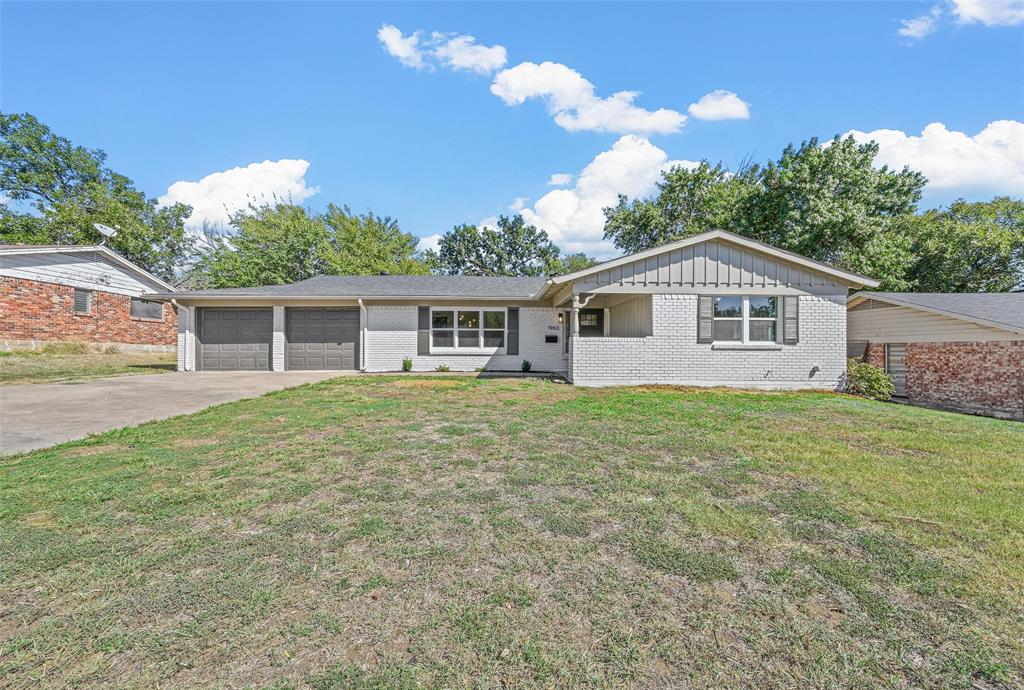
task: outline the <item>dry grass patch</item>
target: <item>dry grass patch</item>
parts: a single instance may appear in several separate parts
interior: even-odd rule
[[[1010,687],[1021,680],[1024,630],[1022,531],[1020,425],[817,394],[760,394],[663,388],[587,390],[536,379],[414,378],[396,376],[339,379],[227,405],[0,462],[0,675],[10,687],[480,687]],[[103,447],[103,451],[68,459],[73,451]],[[188,435],[208,442],[182,447]]]

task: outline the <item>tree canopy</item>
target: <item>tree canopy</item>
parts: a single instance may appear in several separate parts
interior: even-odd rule
[[[435,272],[448,275],[506,276],[545,276],[577,270],[593,264],[594,260],[581,253],[562,257],[560,249],[550,240],[546,232],[526,223],[520,214],[499,217],[495,228],[482,228],[472,225],[459,225],[440,239],[438,252],[428,251],[426,258]]]
[[[275,202],[252,206],[231,216],[231,231],[212,238],[213,247],[203,256],[190,281],[195,285],[215,288],[286,284],[320,275],[370,275],[382,272],[421,274],[428,272],[428,265],[415,257],[417,238],[401,231],[395,220],[368,212],[363,215],[354,214],[347,208],[331,204],[323,214],[313,214],[304,207],[288,203]]]
[[[1022,285],[1024,242],[1020,231],[1024,223],[1021,201],[1004,197],[985,202],[957,201],[948,208],[916,213],[926,178],[908,167],[898,171],[873,165],[879,147],[873,142],[858,144],[854,139],[837,137],[824,146],[815,139],[785,149],[779,159],[764,166],[746,166],[734,175],[721,166],[703,162],[693,169],[677,167],[665,172],[651,198],[629,199],[621,196],[616,207],[606,209],[605,237],[628,254],[715,228],[730,230],[739,234],[879,279],[883,290],[974,291],[1008,290]]]
[[[106,241],[111,247],[140,266],[165,279],[173,278],[175,267],[192,257],[193,239],[184,230],[184,222],[192,208],[182,204],[158,209],[157,202],[136,189],[129,178],[106,167],[106,154],[101,150],[74,145],[67,138],[57,135],[30,114],[0,114],[0,192],[10,200],[0,208],[0,241],[10,243],[53,244],[99,244],[104,238],[92,225],[102,223],[117,228],[117,236]]]

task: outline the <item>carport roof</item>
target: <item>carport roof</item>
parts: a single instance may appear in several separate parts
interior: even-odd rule
[[[542,291],[547,281],[544,277],[516,277],[375,275],[371,276],[319,276],[287,285],[184,291],[159,296],[167,299],[284,297],[289,298],[419,298],[502,299],[533,299]]]

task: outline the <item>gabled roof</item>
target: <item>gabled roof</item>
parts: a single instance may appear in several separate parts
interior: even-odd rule
[[[848,302],[848,308],[856,305],[869,299],[955,318],[983,325],[1020,333],[1024,333],[1024,292],[1018,293],[901,293],[864,291],[851,296]]]
[[[843,270],[789,251],[784,250],[723,230],[713,230],[676,241],[657,246],[644,251],[610,260],[576,272],[553,277],[550,284],[557,285],[577,280],[605,270],[710,240],[722,240],[832,277],[853,287],[878,287],[878,281],[855,273]]]
[[[206,297],[229,298],[266,297],[356,299],[361,298],[430,299],[445,298],[478,300],[495,299],[529,300],[535,298],[545,287],[547,279],[540,277],[504,277],[411,275],[372,275],[368,276],[319,276],[287,285],[216,289],[179,292],[168,297],[181,298]]]
[[[142,277],[171,292],[178,292],[174,286],[160,279],[103,245],[34,245],[11,244],[0,244],[0,256],[22,255],[29,254],[80,253],[98,253],[111,262]]]

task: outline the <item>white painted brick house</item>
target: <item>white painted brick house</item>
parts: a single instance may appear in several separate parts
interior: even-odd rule
[[[571,274],[549,278],[446,276],[324,276],[290,285],[167,294],[179,307],[179,368],[183,370],[224,369],[353,369],[372,372],[449,369],[453,371],[520,371],[528,361],[532,371],[557,372],[578,385],[672,384],[776,389],[805,388],[833,389],[840,385],[845,370],[847,293],[850,288],[873,287],[876,281],[723,231],[712,231],[608,262]]]

